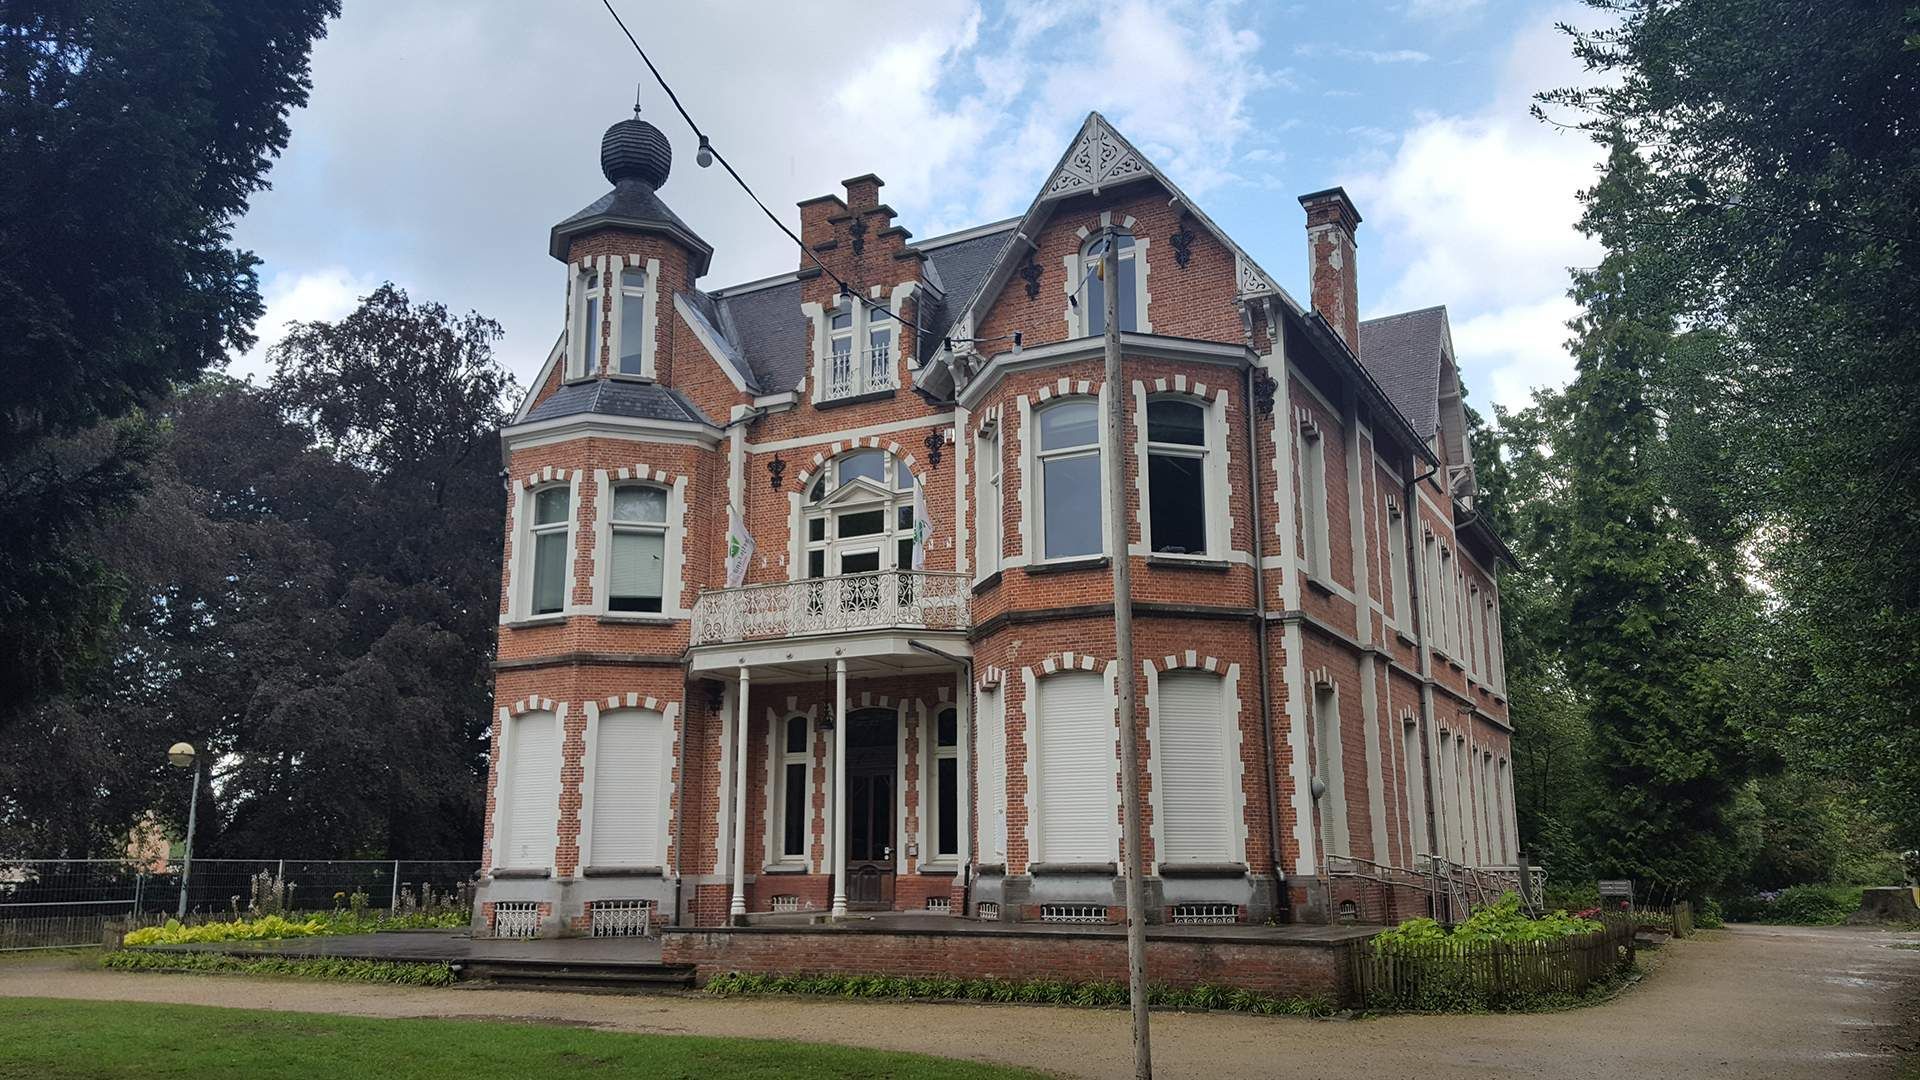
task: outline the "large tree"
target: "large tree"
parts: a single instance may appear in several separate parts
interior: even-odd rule
[[[113,851],[130,824],[151,809],[178,827],[185,793],[161,755],[168,742],[184,737],[204,749],[219,779],[202,794],[197,852],[248,856],[470,858],[479,841],[504,495],[493,448],[514,386],[490,352],[499,327],[477,316],[457,317],[386,285],[340,322],[297,325],[275,352],[278,373],[264,390],[215,376],[172,400],[157,414],[154,489],[134,513],[96,535],[89,548],[131,587],[109,659],[0,737],[0,848],[66,853]]]
[[[310,49],[339,0],[10,0],[0,7],[0,268],[0,724],[98,658],[126,586],[83,542],[104,518],[127,509],[142,490],[153,442],[138,422],[107,438],[61,441],[150,404],[252,342],[248,331],[262,310],[252,256],[231,246],[230,230],[288,139],[287,113],[307,100]]]
[[[1733,546],[1745,543],[1777,605],[1769,657],[1784,718],[1771,734],[1781,755],[1864,784],[1907,848],[1920,845],[1920,607],[1920,318],[1920,35],[1920,11],[1907,0],[1587,0],[1604,14],[1607,29],[1574,31],[1575,52],[1606,80],[1543,96],[1551,117],[1621,134],[1638,145],[1647,168],[1616,217],[1608,249],[1664,252],[1676,318],[1712,336],[1668,368],[1668,388],[1698,435],[1683,457],[1696,463],[1703,537],[1712,506]]]

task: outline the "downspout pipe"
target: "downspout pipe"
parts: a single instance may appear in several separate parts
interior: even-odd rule
[[[1250,363],[1244,378],[1244,413],[1247,429],[1247,473],[1251,499],[1253,576],[1254,580],[1258,678],[1264,765],[1264,783],[1268,814],[1269,852],[1274,879],[1276,915],[1285,915],[1290,907],[1282,864],[1281,834],[1276,773],[1277,763],[1274,745],[1268,620],[1264,568],[1263,498],[1258,457],[1255,380],[1259,367]],[[1253,351],[1253,313],[1243,300],[1243,325],[1247,347]],[[1276,327],[1269,312],[1268,326],[1271,337]]]

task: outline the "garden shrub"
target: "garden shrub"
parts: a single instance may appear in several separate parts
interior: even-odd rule
[[[374,932],[380,930],[466,927],[471,917],[462,911],[417,911],[395,916],[370,915],[349,910],[337,910],[332,912],[312,914],[298,921],[276,915],[212,922],[189,926],[171,918],[163,925],[134,930],[123,937],[123,945],[128,947],[249,940],[266,940]]]
[[[1802,884],[1779,890],[1767,891],[1729,901],[1725,908],[1725,917],[1734,921],[1802,925],[1838,925],[1859,909],[1862,887],[1824,884]]]
[[[1037,1004],[1099,1008],[1124,1007],[1130,1000],[1125,983],[1096,981],[1075,983],[1052,979],[1021,980],[932,976],[826,975],[779,975],[731,972],[712,977],[705,992],[718,996],[773,994]],[[1323,997],[1291,998],[1240,988],[1206,985],[1191,988],[1149,987],[1149,1005],[1167,1009],[1232,1011],[1262,1015],[1326,1016],[1334,1012],[1333,1002]]]
[[[1409,920],[1372,938],[1375,949],[1383,952],[1391,949],[1444,944],[1460,946],[1490,942],[1522,942],[1547,941],[1602,930],[1604,925],[1593,919],[1570,915],[1562,910],[1534,918],[1524,913],[1517,894],[1507,893],[1498,902],[1476,912],[1449,932],[1432,919],[1423,917]]]
[[[325,957],[242,956],[205,952],[166,952],[123,950],[107,953],[102,959],[102,966],[111,970],[174,973],[200,973],[298,977],[342,981],[437,987],[450,985],[455,979],[453,969],[447,964],[384,961]]]

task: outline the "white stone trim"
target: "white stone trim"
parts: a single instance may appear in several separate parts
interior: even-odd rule
[[[594,775],[600,722],[603,712],[631,710],[657,713],[661,720],[660,777],[656,824],[658,832],[656,839],[664,872],[670,855],[677,860],[679,853],[671,850],[673,816],[676,812],[678,797],[675,782],[676,744],[678,740],[677,722],[681,704],[631,692],[586,701],[584,705],[586,719],[581,766],[579,832],[577,842],[578,856],[575,877],[581,876],[586,868],[593,865],[591,858],[595,788]]]
[[[1227,561],[1251,566],[1251,552],[1234,549],[1232,531],[1233,519],[1230,504],[1233,474],[1233,441],[1229,436],[1229,391],[1224,387],[1214,387],[1181,374],[1151,380],[1134,379],[1131,384],[1134,410],[1133,427],[1134,484],[1137,506],[1133,518],[1141,541],[1129,544],[1129,555],[1169,560],[1188,558],[1203,562]],[[1201,555],[1153,554],[1149,478],[1148,404],[1154,398],[1185,398],[1202,407],[1205,425],[1207,551]]]
[[[765,772],[763,786],[765,792],[764,843],[763,860],[766,868],[804,868],[814,874],[822,870],[813,858],[813,804],[815,792],[814,772],[819,765],[817,750],[819,705],[799,710],[795,697],[789,697],[784,708],[768,707]],[[806,720],[806,740],[803,805],[806,819],[802,854],[795,856],[784,853],[784,772],[789,763],[784,745],[785,728],[795,717]]]
[[[517,766],[508,751],[512,741],[508,729],[511,721],[532,712],[551,712],[555,718],[557,744],[556,760],[564,775],[565,765],[566,720],[569,703],[538,697],[528,697],[498,709],[495,729],[498,751],[494,767],[494,806],[491,839],[486,855],[488,871],[504,868],[523,869],[508,866],[499,860],[499,853],[511,827],[510,797],[513,769]],[[557,862],[559,809],[556,804],[556,833],[550,839],[546,867],[551,871]],[[556,799],[564,797],[564,780],[556,777]]]
[[[1064,671],[1099,671],[1103,674],[1115,742],[1114,764],[1115,768],[1108,848],[1118,854],[1118,815],[1121,806],[1119,784],[1117,743],[1118,735],[1118,702],[1117,683],[1119,668],[1117,661],[1097,659],[1089,655],[1065,652],[1044,657],[1038,667],[1022,667],[1025,759],[1024,763],[1025,789],[1027,863],[1045,862],[1044,838],[1039,827],[1040,807],[1037,799],[1038,737],[1039,714],[1037,708],[1039,683],[1046,677]]]

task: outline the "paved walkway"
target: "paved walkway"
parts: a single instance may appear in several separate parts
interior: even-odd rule
[[[1155,1014],[1153,1030],[1158,1075],[1167,1078],[1273,1076],[1303,1078],[1597,1078],[1702,1077],[1867,1080],[1898,1075],[1897,1053],[1920,1051],[1920,950],[1891,948],[1920,936],[1864,929],[1743,928],[1667,945],[1646,981],[1607,1005],[1561,1013],[1520,1016],[1417,1016],[1326,1022],[1216,1014]],[[385,1016],[498,1018],[589,1025],[610,1030],[738,1036],[834,1042],[1031,1066],[1075,1077],[1131,1075],[1125,1012],[957,1004],[925,1005],[772,999],[712,1000],[695,995],[613,996],[478,989],[433,990],[278,980],[122,974],[77,967],[68,962],[0,965],[0,995],[160,1001]]]

